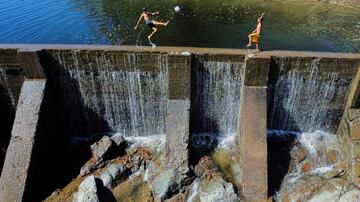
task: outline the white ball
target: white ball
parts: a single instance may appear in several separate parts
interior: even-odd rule
[[[174,9],[174,10],[176,13],[180,11],[181,8],[179,6],[175,6]]]

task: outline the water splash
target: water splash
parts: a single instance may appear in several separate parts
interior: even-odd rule
[[[166,140],[166,135],[162,134],[163,135],[152,135],[144,137],[136,137],[134,136],[130,137],[126,137],[125,140],[129,143],[131,148],[145,147],[149,148],[158,152],[163,149],[164,149]]]
[[[309,133],[303,133],[298,136],[299,141],[303,147],[307,150],[314,163],[318,168],[321,167],[328,166],[325,155],[323,154],[325,153],[327,148],[332,147],[336,147],[337,145],[336,139],[335,135],[321,131],[317,130],[316,131]]]
[[[310,132],[299,134],[297,137],[302,147],[303,147],[307,150],[308,154],[305,160],[311,164],[311,169],[308,174],[313,175],[322,175],[328,173],[334,169],[334,165],[327,161],[326,152],[328,148],[339,149],[336,140],[336,136],[332,134],[317,130],[310,133]],[[296,166],[293,172],[288,174],[286,178],[288,183],[294,183],[303,176],[302,171],[302,165],[301,163]]]

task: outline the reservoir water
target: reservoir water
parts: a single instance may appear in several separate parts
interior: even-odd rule
[[[95,0],[14,0],[10,1],[0,0],[0,43],[90,44],[135,45],[149,45],[146,37],[151,30],[142,23],[136,32],[133,28],[138,18],[142,7],[146,7],[151,11],[160,11],[160,15],[152,18],[160,21],[171,20],[167,28],[161,27],[158,33],[154,36],[153,41],[161,46],[184,46],[207,47],[236,48],[244,48],[247,41],[247,35],[255,28],[257,18],[262,12],[266,12],[263,27],[262,45],[263,50],[283,49],[288,50],[347,52],[360,52],[360,7],[342,5],[327,3],[306,3],[297,1],[257,0],[208,0],[204,1],[186,0]],[[180,12],[174,12],[175,6],[179,6]]]

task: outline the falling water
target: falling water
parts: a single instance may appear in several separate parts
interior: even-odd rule
[[[273,107],[271,111],[270,120],[269,124],[271,129],[290,130],[300,131],[304,132],[318,130],[329,131],[333,130],[335,118],[336,119],[341,116],[341,109],[333,109],[333,106],[341,106],[346,98],[346,93],[350,83],[346,80],[338,77],[338,73],[334,72],[329,72],[319,71],[320,59],[314,59],[302,69],[292,68],[287,72],[282,72],[278,78],[274,88],[275,92],[273,98]],[[280,69],[286,69],[290,64],[286,58],[280,58]]]
[[[212,144],[213,141],[218,141],[213,139],[215,137],[226,138],[236,133],[237,119],[240,100],[240,92],[242,84],[242,77],[243,65],[242,61],[234,61],[230,59],[227,60],[215,58],[210,58],[209,60],[205,60],[205,58],[200,57],[196,68],[193,69],[192,82],[192,114],[191,116],[192,132],[197,135],[192,135],[193,143],[198,146],[204,146],[201,144]]]
[[[153,61],[142,60],[144,58],[141,54],[131,53],[126,53],[113,57],[102,52],[96,57],[95,61],[91,61],[89,55],[73,51],[72,54],[73,65],[67,61],[63,54],[58,54],[58,60],[64,69],[63,76],[63,80],[64,84],[70,80],[75,80],[78,85],[78,89],[81,96],[80,102],[83,107],[85,112],[89,109],[104,120],[112,132],[122,133],[127,136],[145,136],[157,134],[163,134],[165,129],[165,119],[167,95],[167,58],[163,55],[158,55],[154,64],[150,64],[152,69],[143,70],[144,63]],[[92,114],[88,114],[88,119],[91,119]],[[120,59],[123,63],[117,64]]]
[[[3,90],[7,91],[7,96],[8,94],[9,98],[10,103],[9,103],[12,108],[15,108],[16,106],[16,100],[15,96],[10,87],[10,82],[8,80],[8,75],[6,74],[6,70],[2,67],[0,65],[0,86],[1,86],[6,89]],[[2,99],[4,99],[3,97]]]

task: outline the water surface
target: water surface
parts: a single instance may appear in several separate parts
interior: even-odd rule
[[[83,44],[148,45],[146,36],[152,31],[142,23],[139,29],[135,32],[133,29],[142,7],[146,6],[153,11],[160,11],[160,15],[153,18],[160,21],[171,20],[168,27],[160,29],[153,39],[157,45],[235,48],[243,48],[247,41],[247,34],[255,28],[257,16],[264,12],[266,13],[264,23],[262,42],[262,48],[266,50],[280,49],[318,51],[360,52],[360,8],[326,3],[307,3],[291,1],[261,0],[208,0],[204,1],[194,0],[59,0],[14,0],[10,1],[0,0],[0,43],[48,43]],[[181,13],[175,13],[174,8],[178,4],[181,8]]]

